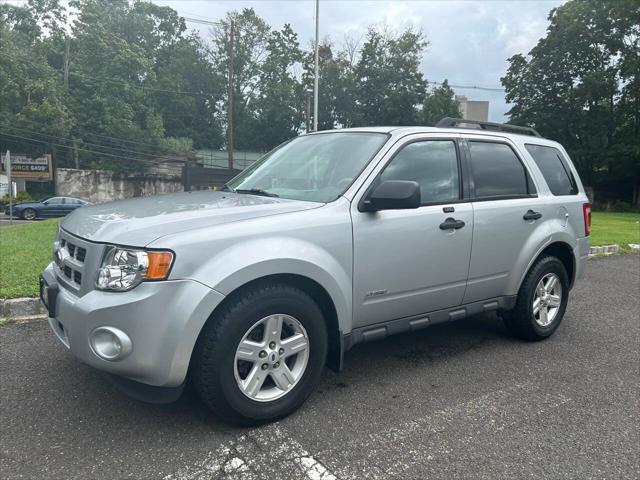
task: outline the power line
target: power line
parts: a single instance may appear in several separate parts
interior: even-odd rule
[[[70,71],[68,74],[95,82],[98,82],[99,86],[107,82],[116,83],[120,85],[124,85],[128,87],[145,91],[149,91],[161,93],[175,94],[208,97],[216,97],[218,94],[210,92],[203,92],[185,91],[162,89],[156,89],[158,88],[140,86],[132,84],[123,79],[116,79],[105,77],[100,78],[100,79],[76,72]],[[42,67],[34,64],[24,57],[14,57],[3,52],[0,52],[0,55],[4,56],[13,60],[21,61],[29,65],[33,68],[42,72]]]
[[[85,145],[117,151],[122,151],[129,154],[146,155],[144,156],[156,158],[162,160],[172,161],[176,159],[168,156],[154,154],[149,152],[140,151],[119,147],[114,147],[102,144],[88,142],[80,138],[76,139],[54,135],[31,130],[21,128],[5,124],[0,124],[0,127],[7,128],[34,135],[38,135],[42,136],[70,142],[80,141]]]
[[[488,91],[503,92],[507,91],[503,88],[497,87],[489,87],[473,85],[463,85],[450,83],[446,82],[449,86],[454,88],[469,89],[474,89]],[[442,86],[445,82],[431,81],[426,82],[433,85]]]
[[[162,162],[124,156],[125,155],[116,155],[92,150],[80,147],[75,147],[63,144],[47,141],[32,138],[0,131],[0,135],[37,143],[42,144],[55,146],[72,150],[84,151],[85,152],[115,158],[119,160],[127,160],[141,163],[150,166],[159,166]],[[175,163],[187,163],[184,161],[180,160],[176,160]]]

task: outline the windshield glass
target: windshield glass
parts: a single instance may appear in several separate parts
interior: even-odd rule
[[[346,190],[388,138],[386,134],[363,132],[337,132],[297,137],[276,149],[247,169],[226,186],[240,193],[252,193],[292,199],[327,203],[335,199]]]

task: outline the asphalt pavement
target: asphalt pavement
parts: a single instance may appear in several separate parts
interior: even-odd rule
[[[75,360],[58,342],[44,321],[0,326],[0,478],[112,479],[116,478],[217,479],[336,479],[563,478],[640,479],[640,255],[590,259],[585,277],[572,292],[564,323],[550,340],[531,344],[511,339],[496,315],[477,317],[356,347],[346,355],[343,373],[325,372],[319,389],[299,411],[285,420],[259,428],[242,429],[231,426],[213,417],[190,391],[174,404],[162,406],[145,404],[123,396],[97,372]]]

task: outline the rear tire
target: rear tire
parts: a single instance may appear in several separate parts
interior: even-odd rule
[[[35,220],[37,216],[37,212],[33,209],[32,208],[28,208],[23,211],[22,215],[22,219],[27,220]]]
[[[516,337],[528,341],[539,341],[550,337],[558,328],[564,316],[568,299],[569,283],[567,272],[562,262],[555,257],[546,255],[539,258],[529,270],[520,288],[514,309],[503,314],[504,323],[508,331]]]
[[[282,418],[297,409],[313,391],[320,380],[327,354],[327,333],[325,319],[315,302],[302,290],[283,283],[265,283],[253,286],[232,297],[214,313],[202,330],[194,350],[191,377],[194,386],[201,399],[218,416],[243,425],[255,425]],[[258,379],[259,386],[252,385],[249,377]],[[280,324],[280,332],[276,334],[272,326]]]

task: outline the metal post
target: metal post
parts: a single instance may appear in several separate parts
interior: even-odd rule
[[[228,55],[228,75],[227,94],[228,98],[227,105],[227,141],[228,163],[228,168],[233,170],[233,72],[234,50],[234,23],[232,19],[230,23],[229,50]]]
[[[319,0],[316,0],[316,8],[315,21],[316,19],[315,30],[316,41],[315,48],[315,58],[314,81],[314,101],[313,124],[313,131],[318,131],[318,99],[319,77]]]
[[[7,173],[8,184],[9,202],[9,207],[10,225],[14,224],[13,223],[13,190],[11,172],[11,163],[10,152],[11,151],[7,150],[5,160],[5,169]]]

